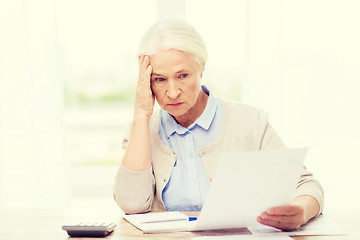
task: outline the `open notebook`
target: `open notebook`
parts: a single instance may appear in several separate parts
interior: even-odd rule
[[[196,221],[189,221],[187,216],[179,212],[148,213],[144,214],[125,215],[124,218],[145,233],[169,232],[178,231],[190,231],[220,229],[235,228],[243,228],[256,224],[256,218],[263,211],[270,207],[289,204],[293,196],[303,168],[303,162],[307,152],[306,148],[299,149],[282,149],[247,152],[241,152],[221,153],[212,182],[210,186],[207,198],[203,206],[201,213]]]

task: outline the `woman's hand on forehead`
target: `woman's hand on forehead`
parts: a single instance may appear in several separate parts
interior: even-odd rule
[[[150,118],[153,112],[154,105],[155,99],[152,92],[151,87],[151,81],[152,67],[150,63],[150,57],[146,55],[140,55],[139,58],[139,77],[136,89],[135,108],[134,117],[143,117]]]

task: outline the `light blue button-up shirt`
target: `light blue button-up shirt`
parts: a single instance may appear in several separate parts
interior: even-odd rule
[[[219,133],[222,124],[223,114],[223,108],[220,100],[216,98],[203,86],[203,91],[209,95],[208,101],[203,113],[196,121],[187,128],[185,128],[178,124],[172,116],[165,111],[160,110],[160,120],[159,133],[163,143],[172,149],[178,152],[178,156],[168,183],[164,189],[162,195],[167,211],[200,211],[207,195],[208,185],[205,170],[200,156],[198,152],[199,149],[208,145],[215,140]]]

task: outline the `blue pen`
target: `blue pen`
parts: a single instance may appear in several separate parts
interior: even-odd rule
[[[193,221],[197,220],[197,217],[189,217],[188,221],[189,219],[189,221]]]

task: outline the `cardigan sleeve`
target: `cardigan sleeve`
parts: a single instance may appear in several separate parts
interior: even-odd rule
[[[322,213],[324,204],[324,193],[322,187],[318,181],[314,178],[312,173],[304,166],[301,175],[294,197],[294,198],[303,195],[309,195],[315,198],[319,204],[320,208],[319,214]],[[265,130],[262,140],[261,149],[267,149],[284,148],[286,147],[278,135],[269,123],[268,123]]]
[[[155,183],[155,179],[153,174],[152,167],[144,171],[140,172],[135,172],[131,171],[125,167],[121,162],[115,177],[113,192],[114,198],[119,207],[123,210],[122,211],[128,214],[141,213],[150,211],[154,199]],[[127,146],[128,140],[129,131],[123,139],[122,148],[125,150]]]
[[[324,193],[323,189],[318,181],[314,178],[312,173],[304,167],[302,174],[295,193],[294,198],[300,196],[305,195],[309,195],[315,198],[319,204],[320,208],[318,215],[322,213],[324,206]]]
[[[141,213],[150,211],[154,197],[155,181],[151,168],[142,172],[134,172],[129,170],[121,164],[120,165],[115,178],[114,189],[114,198],[117,203],[122,210],[123,211],[128,214]]]
[[[271,123],[267,123],[265,127],[265,130],[262,138],[261,145],[261,150],[270,149],[282,148],[286,148],[286,147],[282,140],[270,124]]]

